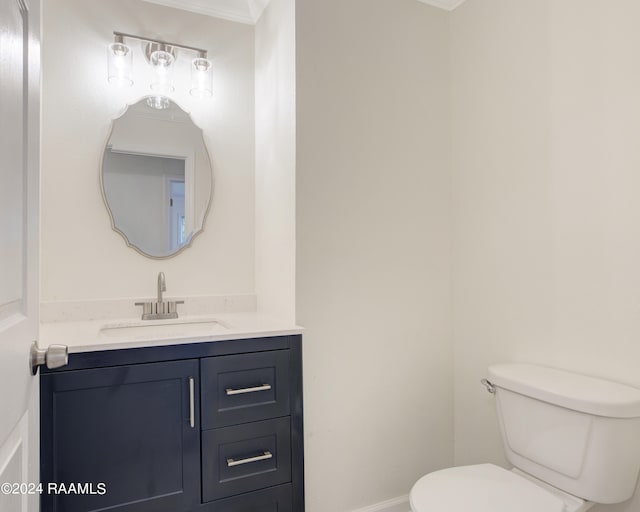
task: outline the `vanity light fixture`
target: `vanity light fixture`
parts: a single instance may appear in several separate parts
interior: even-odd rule
[[[148,96],[146,99],[146,103],[148,106],[157,110],[164,110],[170,107],[171,102],[169,98],[161,95],[155,96]]]
[[[148,98],[153,103],[152,107],[162,109],[168,107],[168,99],[164,96],[175,91],[174,76],[175,62],[178,56],[178,50],[191,52],[196,55],[191,61],[191,85],[189,90],[191,95],[198,98],[212,97],[213,82],[212,63],[207,57],[207,50],[119,32],[114,32],[114,42],[108,46],[108,78],[110,83],[122,86],[133,86],[132,73],[132,52],[130,47],[125,44],[125,39],[133,39],[146,43],[144,50],[145,58],[153,70],[153,76],[150,88],[157,96]]]
[[[108,79],[109,83],[119,86],[133,86],[133,81],[131,77],[132,65],[132,53],[131,48],[124,43],[123,37],[115,35],[114,42],[108,46]]]
[[[212,95],[212,65],[210,60],[202,57],[193,59],[191,67],[191,85],[190,94],[198,98],[204,98]]]
[[[170,46],[163,44],[151,43],[147,45],[148,61],[153,70],[153,79],[150,86],[151,90],[158,94],[165,95],[174,92],[175,89],[173,79],[173,74],[175,58],[175,50]]]

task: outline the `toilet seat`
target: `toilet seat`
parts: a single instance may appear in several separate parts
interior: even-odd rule
[[[525,478],[514,473],[492,464],[479,465],[456,467],[434,472],[426,475],[416,482],[410,493],[410,503],[412,512],[564,512],[565,504],[561,499]]]

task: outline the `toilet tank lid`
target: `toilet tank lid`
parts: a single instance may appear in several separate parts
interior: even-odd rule
[[[631,418],[640,417],[640,389],[611,381],[547,367],[530,364],[521,364],[511,363],[491,365],[488,370],[489,380],[495,386],[546,402],[573,410],[594,415],[615,418]]]

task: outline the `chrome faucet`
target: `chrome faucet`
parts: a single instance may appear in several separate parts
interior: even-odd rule
[[[164,272],[159,272],[157,280],[157,303],[160,303],[159,304],[163,303],[163,294],[166,290],[166,282]]]
[[[157,302],[136,302],[135,306],[142,306],[143,310],[142,316],[142,320],[178,319],[177,306],[179,304],[184,304],[184,301],[164,301],[162,293],[166,291],[166,281],[164,273],[160,272],[157,279]]]

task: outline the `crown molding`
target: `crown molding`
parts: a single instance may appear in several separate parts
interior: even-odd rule
[[[246,0],[230,2],[229,0],[143,0],[150,3],[183,10],[245,24],[255,25],[270,0]]]
[[[248,0],[248,8],[251,16],[254,21],[254,25],[259,20],[263,12],[270,2],[270,0]]]
[[[465,2],[467,0],[418,0],[419,2],[449,11],[453,11],[454,10]]]
[[[147,2],[183,10],[245,24],[254,25],[256,24],[270,0],[152,0],[143,0]],[[428,5],[449,11],[453,11],[467,0],[417,0]]]

